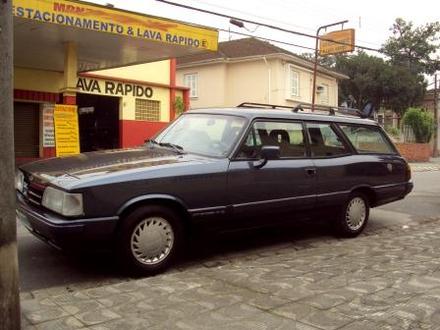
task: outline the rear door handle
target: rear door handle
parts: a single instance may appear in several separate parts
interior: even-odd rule
[[[316,174],[316,168],[306,168],[305,171],[308,176],[315,176]]]

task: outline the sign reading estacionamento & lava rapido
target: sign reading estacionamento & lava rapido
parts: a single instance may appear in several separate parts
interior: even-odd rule
[[[216,51],[218,42],[218,31],[213,29],[203,28],[170,20],[109,8],[83,3],[78,1],[56,0],[13,0],[13,16],[40,22],[67,26],[69,27],[119,35],[136,38],[140,38],[152,41],[201,49]]]

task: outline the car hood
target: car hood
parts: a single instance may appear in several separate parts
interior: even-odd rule
[[[73,180],[73,181],[100,176],[109,175],[119,172],[140,169],[145,169],[160,166],[204,159],[205,157],[199,156],[192,154],[181,154],[170,149],[159,147],[138,147],[140,148],[110,150],[84,153],[74,156],[47,159],[38,161],[21,166],[20,169],[42,183],[66,181]]]

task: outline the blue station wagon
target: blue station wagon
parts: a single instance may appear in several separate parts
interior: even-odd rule
[[[186,112],[153,138],[138,148],[92,152],[69,157],[42,160],[22,166],[17,172],[17,216],[35,236],[57,247],[76,248],[90,245],[113,248],[121,261],[135,271],[146,275],[155,274],[167,268],[181,252],[189,233],[195,228],[208,229],[214,231],[267,225],[304,218],[324,216],[333,223],[339,235],[351,238],[361,233],[367,224],[370,208],[404,198],[412,189],[411,173],[407,162],[401,157],[388,137],[375,121],[348,116],[296,112],[286,110],[239,107],[222,109],[203,109]]]

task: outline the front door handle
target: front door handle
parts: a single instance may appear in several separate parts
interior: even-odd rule
[[[315,176],[316,174],[316,168],[306,168],[305,171],[308,177],[309,176]]]

